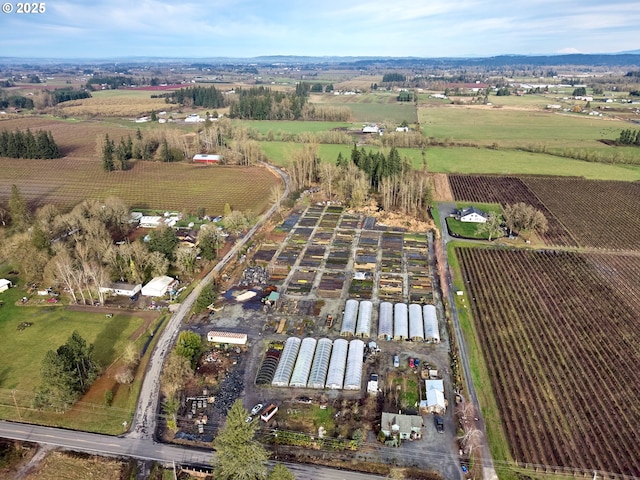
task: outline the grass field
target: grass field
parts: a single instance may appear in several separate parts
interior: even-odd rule
[[[38,466],[34,472],[24,477],[27,480],[58,480],[63,477],[67,480],[121,480],[123,472],[126,467],[126,463],[122,460],[93,456],[80,455],[66,452],[52,451],[45,458]]]
[[[233,120],[234,124],[236,123],[258,132],[263,135],[267,135],[271,131],[276,138],[283,134],[295,134],[305,132],[315,133],[317,132],[330,131],[336,128],[351,128],[353,124],[345,122],[297,121],[269,121],[247,120]]]
[[[163,98],[151,98],[151,94],[156,92],[129,90],[107,90],[92,92],[92,98],[68,101],[58,104],[58,108],[60,108],[68,115],[89,115],[112,116],[130,116],[134,117],[139,115],[148,114],[153,110],[157,111],[166,110],[168,106]]]
[[[494,150],[486,148],[456,147],[428,147],[426,153],[428,171],[438,173],[475,173],[509,175],[533,175],[580,176],[590,179],[633,181],[640,180],[640,166],[603,164],[564,158],[546,154],[541,154],[512,150]],[[278,165],[287,166],[294,151],[303,147],[299,144],[280,142],[261,142],[262,149],[269,160]],[[319,145],[320,160],[334,162],[340,152],[345,158],[350,155],[353,145]],[[410,160],[415,168],[422,168],[422,150],[401,148],[400,155]],[[379,151],[378,148],[364,146],[365,150]]]
[[[409,123],[415,123],[417,120],[416,108],[413,102],[397,102],[397,93],[386,92],[352,95],[347,96],[343,95],[326,95],[315,101],[323,105],[342,107],[347,107],[353,112],[353,122],[381,122],[388,123],[390,127],[405,121]]]

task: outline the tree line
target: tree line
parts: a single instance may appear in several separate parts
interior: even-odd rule
[[[205,87],[195,86],[180,89],[176,91],[169,93],[163,95],[167,103],[176,103],[185,106],[198,106],[206,108],[222,108],[228,106],[225,97],[215,86]]]
[[[273,91],[269,88],[261,86],[246,89],[240,88],[236,88],[236,97],[231,100],[229,117],[233,118],[257,120],[297,120],[301,118],[304,105],[306,104],[308,89],[304,87],[304,84],[297,84],[295,93]]]
[[[94,76],[87,80],[86,86],[88,90],[95,90],[94,85],[104,86],[110,89],[116,89],[122,87],[131,86],[137,84],[133,77],[121,76]]]
[[[63,157],[50,131],[37,130],[35,134],[28,129],[24,131],[17,130],[12,132],[4,130],[0,134],[0,157],[35,159],[51,159]]]
[[[623,129],[620,133],[617,143],[624,145],[629,145],[640,146],[640,130]]]

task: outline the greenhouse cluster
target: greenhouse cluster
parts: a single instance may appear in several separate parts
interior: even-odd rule
[[[406,304],[402,303],[391,304],[390,302],[381,302],[379,308],[378,339],[394,340],[398,341],[407,340],[418,342],[426,341],[428,342],[439,343],[440,339],[437,315],[435,306],[433,305]]]
[[[342,336],[356,336],[364,338],[370,337],[371,333],[372,318],[373,306],[372,302],[367,300],[359,301],[350,298],[346,303],[342,323],[340,334]]]
[[[333,341],[327,338],[322,339],[290,337],[286,341],[272,382],[272,386],[323,389],[337,389],[360,390],[362,382],[364,349],[365,345],[363,341],[359,339],[348,341],[344,339],[337,339]]]

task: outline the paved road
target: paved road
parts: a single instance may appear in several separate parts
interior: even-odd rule
[[[70,450],[84,452],[97,455],[121,457],[131,457],[139,459],[156,461],[165,465],[170,465],[174,462],[178,465],[186,465],[210,467],[214,453],[210,450],[190,448],[152,442],[141,439],[126,437],[117,437],[41,426],[0,421],[0,437],[54,446]],[[355,480],[380,479],[384,477],[339,470],[320,466],[283,463],[295,474],[295,479],[314,480]]]
[[[238,240],[228,253],[224,256],[212,270],[192,291],[172,316],[162,332],[157,344],[152,353],[141,389],[136,411],[134,415],[130,431],[126,436],[133,438],[152,440],[155,434],[157,423],[161,369],[167,355],[175,342],[184,319],[189,313],[193,305],[204,288],[208,287],[213,281],[215,276],[224,268],[231,259],[235,258],[240,251],[256,232],[280,207],[280,202],[290,194],[290,180],[287,173],[278,168],[265,163],[264,166],[283,179],[285,186],[281,199],[270,208],[242,238]]]
[[[474,404],[477,414],[478,421],[477,423],[478,427],[484,434],[484,440],[482,444],[483,470],[483,475],[485,480],[498,480],[490,450],[486,438],[486,430],[479,402],[472,377],[466,342],[461,329],[455,301],[451,273],[449,266],[447,247],[447,243],[454,239],[449,235],[446,222],[446,218],[457,209],[455,203],[438,203],[438,210],[442,227],[443,257],[445,262],[444,266],[448,293],[448,299],[454,331],[457,339],[458,349],[460,360],[465,378],[470,401]]]

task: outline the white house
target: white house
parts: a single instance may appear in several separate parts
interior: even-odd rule
[[[141,292],[142,296],[155,297],[161,297],[165,295],[172,287],[176,285],[177,281],[171,277],[164,275],[165,276],[156,277],[142,287]]]
[[[201,117],[200,116],[200,115],[194,113],[187,116],[184,121],[187,123],[196,123],[205,122],[205,119]]]
[[[383,411],[381,419],[381,431],[388,437],[393,435],[398,436],[402,439],[409,439],[412,435],[420,435],[423,424],[423,418],[419,415],[408,415],[384,412]]]
[[[486,223],[487,219],[487,214],[472,206],[470,206],[459,211],[460,221],[464,222],[477,223]]]
[[[7,290],[12,287],[12,282],[6,279],[0,279],[0,292],[3,292]]]
[[[163,217],[159,216],[151,216],[143,215],[139,220],[140,227],[147,228],[158,228],[164,221]]]
[[[396,127],[395,131],[398,132],[407,132],[409,131],[409,127],[407,126],[398,126],[400,127]]]
[[[100,291],[103,293],[107,293],[119,296],[123,296],[132,297],[141,291],[143,285],[140,284],[116,283],[112,283],[107,287],[100,287]]]
[[[369,125],[365,125],[362,129],[362,133],[379,133],[379,126],[376,124],[367,124]]]

